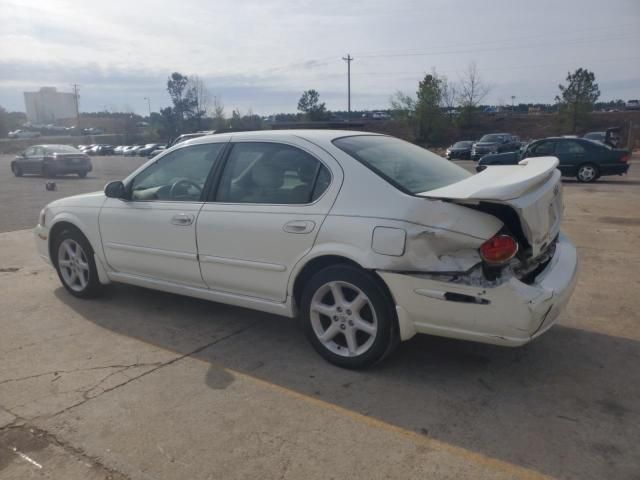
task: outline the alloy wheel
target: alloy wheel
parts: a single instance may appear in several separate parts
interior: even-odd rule
[[[337,355],[345,357],[352,357],[361,355],[369,350],[375,341],[378,330],[378,320],[375,310],[371,301],[363,291],[354,285],[343,281],[331,281],[318,288],[311,299],[310,310],[310,318],[313,331],[320,343],[327,349]]]
[[[81,245],[73,239],[67,238],[60,243],[58,250],[58,267],[63,280],[70,289],[76,292],[81,292],[86,288],[89,283],[90,269],[87,256]]]

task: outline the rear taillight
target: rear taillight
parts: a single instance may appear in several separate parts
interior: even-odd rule
[[[628,154],[626,154],[622,156],[620,160],[625,163],[629,162],[630,158],[630,155]]]
[[[508,235],[503,234],[497,235],[486,241],[481,245],[479,250],[482,258],[488,265],[500,265],[505,263],[512,259],[518,251],[518,243],[514,238]]]

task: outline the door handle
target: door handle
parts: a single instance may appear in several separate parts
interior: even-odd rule
[[[182,213],[174,215],[171,219],[171,223],[174,225],[181,226],[187,226],[192,224],[194,220],[194,216],[187,214]]]
[[[300,234],[304,234],[309,233],[313,231],[315,227],[315,222],[306,220],[295,220],[289,222],[284,225],[283,230],[288,233]]]

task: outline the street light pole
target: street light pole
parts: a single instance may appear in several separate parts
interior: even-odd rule
[[[148,97],[144,97],[145,100],[147,100],[148,105],[149,119],[151,114],[150,98]]]
[[[511,96],[512,104],[512,116],[514,113],[514,101],[516,97],[513,95]]]

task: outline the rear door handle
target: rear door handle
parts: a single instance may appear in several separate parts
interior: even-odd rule
[[[171,222],[173,225],[182,226],[187,226],[192,224],[194,220],[194,215],[185,214],[183,213],[179,213],[181,214],[177,214],[172,217]]]
[[[304,234],[309,233],[313,231],[315,227],[315,222],[307,220],[295,220],[289,222],[284,225],[283,229],[285,232],[297,234]]]

